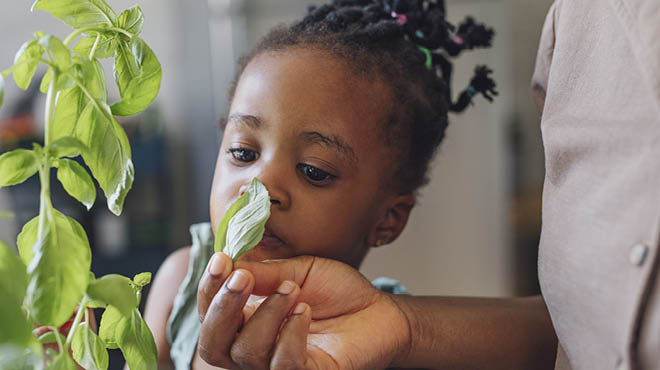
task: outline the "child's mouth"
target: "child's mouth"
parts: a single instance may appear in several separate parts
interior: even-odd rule
[[[278,247],[284,244],[283,241],[273,234],[268,230],[266,230],[263,235],[261,241],[257,244],[256,248],[273,248]]]

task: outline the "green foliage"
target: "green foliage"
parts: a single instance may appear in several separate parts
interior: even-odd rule
[[[31,315],[40,324],[58,327],[68,320],[87,288],[91,263],[91,254],[88,240],[83,228],[74,220],[62,214],[55,209],[51,209],[51,213],[44,222],[44,230],[38,238],[39,219],[43,216],[38,216],[27,223],[18,237],[19,250],[22,258],[28,265],[28,272],[30,276],[30,282],[27,292],[27,299],[31,307]]]
[[[0,155],[0,187],[15,185],[23,182],[33,175],[38,171],[38,165],[37,158],[34,151],[23,149],[17,149]]]
[[[0,369],[24,369],[44,366],[48,369],[76,369],[70,354],[86,369],[108,369],[107,348],[121,348],[131,369],[156,369],[156,348],[150,331],[137,309],[141,298],[141,289],[151,281],[150,273],[137,274],[133,280],[114,274],[96,279],[90,271],[91,251],[85,231],[77,222],[53,208],[50,198],[50,169],[54,167],[65,190],[89,209],[97,197],[93,179],[83,166],[71,159],[80,155],[105,194],[111,211],[119,216],[134,178],[131,150],[126,134],[113,115],[131,115],[141,112],[154,100],[159,90],[162,73],[160,64],[150,47],[139,37],[144,23],[143,11],[136,5],[118,15],[104,0],[36,0],[32,8],[47,11],[75,29],[63,40],[44,32],[34,32],[34,39],[25,42],[15,56],[14,65],[0,73],[0,107],[4,97],[4,80],[10,73],[19,88],[27,90],[39,65],[44,64],[48,69],[40,83],[40,90],[46,94],[44,147],[34,143],[33,150],[19,149],[0,155],[0,187],[20,184],[36,173],[41,183],[39,215],[26,224],[16,239],[20,257],[0,242],[0,295],[3,299],[0,309]],[[122,100],[111,105],[108,101],[106,78],[98,59],[114,57],[115,80]],[[31,331],[39,325],[57,327],[74,317],[69,335],[65,338],[55,331],[50,331],[37,339]],[[85,319],[88,307],[105,307],[98,337],[90,328]],[[43,359],[41,345],[56,343],[58,350],[47,349]]]
[[[225,214],[217,230],[214,249],[225,253],[235,261],[242,255],[255,247],[262,238],[265,229],[265,225],[270,215],[270,199],[269,194],[265,186],[255,177],[244,193],[233,203]]]
[[[86,370],[106,370],[108,367],[108,353],[106,349],[105,344],[89,327],[86,323],[82,323],[78,328],[73,336],[71,347],[72,349],[74,359]]]

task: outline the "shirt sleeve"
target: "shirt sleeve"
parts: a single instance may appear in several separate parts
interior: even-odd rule
[[[539,45],[534,73],[532,79],[532,94],[540,116],[542,116],[552,61],[554,52],[555,40],[555,30],[558,2],[560,1],[555,1],[548,12],[543,28]]]

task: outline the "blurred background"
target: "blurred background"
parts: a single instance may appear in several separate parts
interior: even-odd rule
[[[493,49],[465,53],[455,64],[454,91],[459,91],[466,85],[476,64],[486,64],[494,69],[500,95],[492,105],[477,97],[476,104],[463,115],[450,117],[451,126],[435,160],[430,184],[421,191],[422,196],[403,235],[394,243],[372,250],[361,270],[369,277],[386,276],[400,280],[413,294],[502,296],[537,294],[536,260],[540,223],[540,201],[544,171],[538,116],[529,89],[541,27],[552,0],[448,0],[449,19],[457,25],[468,13],[497,30]],[[87,231],[93,250],[93,271],[99,276],[110,272],[131,275],[143,271],[156,272],[163,259],[176,248],[190,244],[189,224],[209,220],[208,199],[220,135],[216,121],[227,112],[227,89],[234,75],[237,59],[251,48],[272,26],[303,16],[306,6],[320,1],[300,0],[139,0],[146,16],[143,37],[159,58],[163,69],[162,89],[154,105],[142,115],[121,122],[127,130],[133,149],[136,177],[121,218],[108,212],[101,196],[90,212],[66,195],[58,183],[52,187],[54,206],[80,221]],[[10,77],[6,82],[5,102],[0,112],[0,153],[42,139],[44,98],[35,82],[27,92],[18,89]],[[0,71],[12,65],[15,52],[39,29],[65,38],[70,28],[43,11],[30,12],[31,0],[5,1],[0,12]],[[0,189],[0,210],[14,212],[14,220],[0,219],[0,239],[13,245],[22,225],[38,213],[38,183],[35,177],[23,185]],[[108,0],[117,13],[135,4],[137,0]],[[110,88],[111,101],[116,101],[118,93]],[[111,65],[106,65],[106,75],[111,78]]]

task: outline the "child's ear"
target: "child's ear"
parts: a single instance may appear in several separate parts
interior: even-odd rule
[[[401,234],[407,223],[411,211],[415,203],[414,195],[408,194],[406,195],[396,195],[391,197],[386,203],[379,222],[377,223],[367,239],[367,245],[377,247],[393,242]]]

